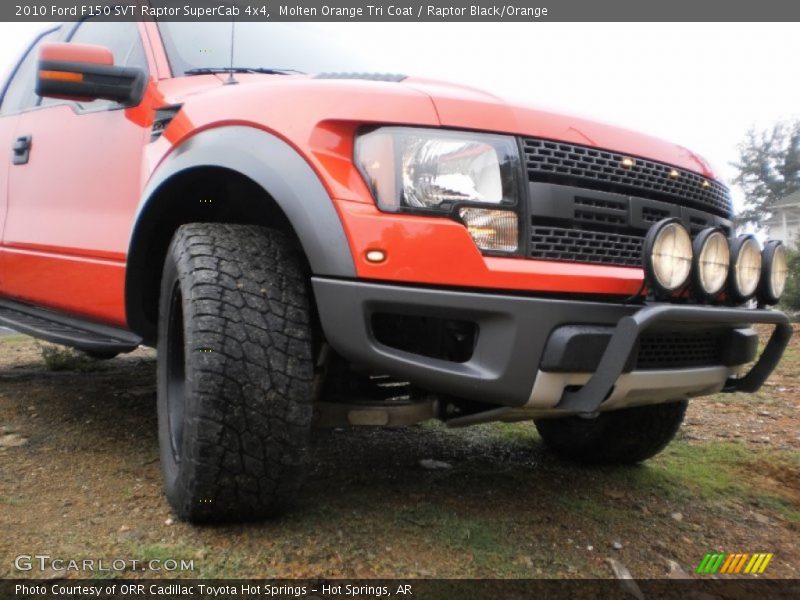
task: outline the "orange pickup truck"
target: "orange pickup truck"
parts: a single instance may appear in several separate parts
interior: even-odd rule
[[[678,431],[689,398],[725,391],[756,391],[775,367],[792,333],[785,316],[775,309],[788,274],[784,246],[734,233],[730,193],[698,155],[680,146],[601,123],[510,104],[480,90],[398,74],[373,72],[358,55],[329,44],[302,24],[97,22],[91,20],[54,27],[35,40],[1,91],[0,146],[8,152],[0,167],[0,324],[107,359],[143,344],[157,347],[157,404],[162,468],[167,499],[181,518],[196,522],[260,518],[287,508],[301,485],[310,437],[315,426],[406,426],[436,417],[453,427],[491,421],[533,420],[549,447],[576,460],[598,463],[643,461],[660,451]],[[773,325],[772,335],[759,355],[755,323]]]

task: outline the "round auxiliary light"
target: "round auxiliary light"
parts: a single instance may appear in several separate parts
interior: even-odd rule
[[[688,231],[678,218],[670,218],[658,222],[651,227],[645,239],[643,258],[645,272],[649,285],[657,295],[669,295],[682,287],[687,283],[691,271],[693,256],[692,242]]]
[[[759,294],[759,299],[764,303],[769,305],[777,304],[784,291],[788,276],[789,271],[788,264],[788,259],[786,249],[782,242],[778,241],[768,241],[765,245],[762,254],[762,276]]]
[[[732,243],[731,252],[731,269],[729,279],[729,291],[732,299],[737,302],[743,302],[751,298],[755,293],[758,287],[761,275],[762,258],[758,242],[752,234],[738,236]]]
[[[695,292],[700,296],[706,299],[712,299],[722,291],[728,278],[730,262],[730,248],[726,234],[719,228],[709,228],[700,232],[696,237],[693,244],[694,256],[693,274]]]

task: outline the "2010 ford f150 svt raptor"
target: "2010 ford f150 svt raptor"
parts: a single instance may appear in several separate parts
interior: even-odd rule
[[[437,417],[454,426],[491,421],[534,420],[546,444],[567,456],[587,462],[637,462],[658,453],[677,432],[689,398],[724,391],[756,391],[775,366],[792,332],[783,313],[769,308],[779,300],[788,271],[784,247],[733,232],[730,195],[701,158],[682,147],[596,122],[508,104],[481,91],[431,80],[353,70],[354,57],[321,45],[315,33],[299,25],[231,23],[123,23],[86,21],[54,27],[34,42],[4,87],[0,115],[2,241],[0,267],[0,323],[105,358],[144,344],[157,347],[157,404],[162,468],[167,498],[180,518],[196,521],[255,518],[277,513],[290,503],[301,482],[311,426],[402,426]],[[757,361],[758,339],[751,324],[773,324],[773,334]]]

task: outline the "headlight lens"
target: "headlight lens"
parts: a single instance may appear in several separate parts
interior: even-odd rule
[[[785,247],[781,241],[769,241],[765,245],[762,255],[762,269],[763,273],[762,282],[762,289],[759,296],[762,301],[767,304],[777,304],[785,289],[789,271],[788,264],[788,259]]]
[[[443,130],[394,127],[384,127],[358,137],[355,150],[356,162],[382,210],[397,211],[403,209],[449,211],[458,203],[477,203],[495,205],[515,205],[517,200],[519,158],[514,137]]]
[[[666,293],[671,293],[685,285],[690,275],[693,257],[692,242],[687,229],[676,219],[666,219],[654,225],[649,231],[645,241],[644,249],[645,269],[651,284],[655,287],[657,292]]]
[[[757,241],[751,234],[738,237],[733,246],[731,254],[733,264],[731,294],[735,301],[744,301],[752,297],[758,286],[761,274],[761,252]]]
[[[730,263],[730,247],[726,236],[720,229],[705,229],[695,238],[694,246],[696,277],[695,281],[697,290],[701,295],[710,298],[721,292],[727,280]]]

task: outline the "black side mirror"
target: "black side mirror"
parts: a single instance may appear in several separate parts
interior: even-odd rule
[[[105,47],[83,44],[61,43],[51,43],[43,45],[40,51],[36,87],[36,93],[43,97],[90,101],[100,99],[115,101],[127,106],[135,106],[142,100],[146,84],[146,74],[142,69],[136,68],[113,66],[113,54]]]

